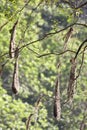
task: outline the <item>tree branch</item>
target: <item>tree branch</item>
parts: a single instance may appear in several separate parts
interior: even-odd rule
[[[87,2],[84,3],[75,8],[76,9],[82,8],[83,6],[87,5]]]
[[[30,51],[38,55],[40,54],[38,53],[32,49],[27,46],[26,48]]]
[[[87,46],[85,46],[83,51],[82,54],[82,59],[81,63],[78,74],[75,79],[76,81],[77,79],[80,75],[82,67],[84,60],[84,53]]]
[[[64,28],[60,30],[49,33],[44,35],[42,38],[32,41],[31,42],[21,46],[22,47],[17,48],[21,51],[24,47],[26,47],[30,45],[38,42],[45,39],[47,36],[54,35],[63,31],[74,25],[79,25],[87,27],[87,25],[85,24],[78,23],[74,23],[70,25],[69,25]],[[5,53],[0,56],[1,57],[2,57],[9,54],[8,53],[8,52]],[[76,58],[80,50],[78,50],[76,53],[75,58]],[[80,49],[81,49],[84,43],[83,43],[79,49]],[[45,55],[51,55],[49,54],[42,54]],[[87,39],[84,41],[85,43],[87,40]],[[13,53],[14,53],[14,52],[13,51]],[[75,52],[74,51],[74,53],[75,53]],[[51,54],[52,54],[52,53],[51,52]],[[40,56],[39,55],[39,57],[40,57]]]
[[[76,25],[80,25],[86,27],[87,29],[87,24],[81,23],[76,23]]]
[[[87,25],[86,24],[78,23],[73,23],[69,25],[64,28],[57,31],[51,32],[47,34],[45,34],[42,38],[32,41],[31,42],[24,45],[19,48],[20,49],[24,48],[25,47],[34,43],[36,43],[43,40],[47,37],[51,35],[54,35],[59,33],[75,25],[79,25],[87,27]]]
[[[1,31],[3,27],[9,23],[14,17],[15,16],[19,13],[23,11],[24,8],[28,5],[31,0],[28,0],[26,4],[19,10],[16,11],[15,14],[12,15],[9,19],[10,20],[7,20],[4,24],[0,26],[0,31]]]
[[[31,42],[24,45],[19,48],[20,51],[21,49],[34,43],[36,43],[43,40],[47,37],[51,35],[54,35],[63,31],[76,24],[77,23],[72,23],[74,24],[69,25],[62,29],[57,31],[51,32],[47,34],[46,33],[43,37],[36,40],[32,41]]]
[[[67,52],[77,53],[75,51],[71,50],[66,50],[60,53],[52,52],[51,52],[43,54],[38,56],[38,58],[45,56],[52,55],[61,55]]]
[[[76,59],[81,49],[85,43],[86,41],[87,43],[87,39],[83,41],[79,47],[74,58],[75,59]]]

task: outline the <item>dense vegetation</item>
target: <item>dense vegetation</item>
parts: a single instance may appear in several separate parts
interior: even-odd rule
[[[5,130],[62,130],[87,130],[87,71],[87,59],[86,55],[87,43],[87,8],[87,0],[77,0],[0,0],[0,129]]]

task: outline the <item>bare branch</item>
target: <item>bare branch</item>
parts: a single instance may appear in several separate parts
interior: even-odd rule
[[[39,6],[40,6],[43,1],[44,0],[40,1],[36,7],[32,10],[29,16],[29,21],[30,21],[32,15],[34,11],[36,11]],[[25,36],[26,30],[27,32],[28,27],[30,27],[30,26],[29,22],[28,22],[26,26],[25,30],[24,30],[22,35],[23,35],[20,41],[24,41],[23,40]],[[20,43],[20,42],[19,41],[19,43]]]
[[[87,2],[84,3],[75,8],[76,9],[82,8],[83,6],[87,5]]]
[[[35,123],[37,121],[39,108],[41,101],[44,95],[42,93],[37,100],[35,104],[35,110],[34,115]]]
[[[26,122],[26,130],[30,130],[30,124],[32,117],[36,115],[35,120],[36,123],[38,111],[39,110],[39,106],[43,96],[45,95],[40,95],[40,96],[37,100],[35,104],[35,112],[34,110],[33,114],[30,114]]]
[[[56,34],[61,32],[69,28],[70,27],[72,27],[74,25],[79,25],[87,27],[87,25],[86,24],[78,23],[74,23],[70,25],[69,25],[66,27],[58,31],[53,32],[46,34],[45,35],[45,36],[39,39],[32,41],[31,42],[24,45],[19,48],[19,50],[23,49],[25,47],[34,43],[36,43],[42,40],[43,40],[48,36]],[[5,53],[0,56],[1,57],[2,57],[9,54],[8,53],[8,52]],[[77,56],[79,52],[77,51],[75,58],[76,56],[77,58]],[[47,54],[43,54],[43,57],[45,55],[49,55],[51,53]],[[84,42],[86,42],[85,40]],[[83,44],[84,44],[84,43],[83,42]],[[83,45],[82,44],[82,46],[83,46]],[[14,53],[14,52],[13,51],[13,53]],[[74,51],[74,53],[75,53],[75,52]],[[39,55],[39,57],[40,57],[40,56]]]
[[[32,41],[31,42],[24,45],[19,48],[20,49],[24,48],[25,47],[34,43],[36,43],[43,40],[47,37],[51,35],[54,35],[59,33],[65,30],[74,25],[76,24],[74,23],[70,25],[69,25],[62,29],[57,31],[51,32],[47,34],[46,33],[43,37],[36,40]]]
[[[5,53],[1,55],[0,54],[0,58],[4,56],[8,55],[8,52]]]
[[[75,9],[73,8],[75,8],[73,4],[70,2],[66,0],[60,0],[59,3],[62,4],[60,3],[66,4],[71,8]]]
[[[22,12],[26,6],[30,3],[31,0],[28,0],[25,4],[17,13]]]
[[[82,59],[81,63],[78,74],[75,79],[76,80],[80,75],[81,70],[84,60],[84,53],[87,46],[85,46],[83,51],[82,54]]]
[[[75,55],[74,59],[76,59],[80,51],[83,46],[87,41],[87,39],[83,41],[79,47]]]
[[[86,121],[87,113],[86,115],[87,109],[87,105],[86,107],[83,114],[83,118],[80,125],[80,130],[85,130]]]
[[[87,24],[81,23],[76,23],[76,25],[78,25],[83,26],[87,28]]]
[[[61,55],[67,52],[77,53],[75,51],[71,50],[66,50],[64,51],[59,53],[55,52],[51,52],[43,54],[38,56],[38,58],[45,56],[52,55]]]
[[[29,1],[20,9],[15,12],[9,19],[10,20],[7,20],[4,24],[0,26],[0,31],[1,31],[3,27],[7,25],[14,17],[15,16],[19,13],[23,11],[24,8],[28,5],[31,0],[27,0]]]
[[[30,51],[38,55],[40,54],[38,53],[32,49],[27,46],[26,48]]]

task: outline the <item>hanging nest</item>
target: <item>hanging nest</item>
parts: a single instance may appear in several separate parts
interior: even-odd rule
[[[59,82],[59,78],[58,76],[55,86],[55,92],[54,105],[54,117],[58,120],[60,120],[61,116],[61,110],[60,97],[60,89]]]
[[[18,19],[14,24],[12,29],[10,31],[11,35],[9,48],[9,56],[10,58],[14,58],[15,56],[15,37],[16,31],[16,27],[18,23]]]
[[[13,93],[16,94],[19,92],[19,83],[18,70],[18,57],[15,61],[14,68],[13,76],[12,89]]]
[[[72,34],[73,30],[73,28],[71,27],[66,34],[65,37],[64,50],[66,50],[67,44],[67,43],[69,40]]]
[[[68,89],[67,88],[68,101],[71,102],[73,101],[73,98],[75,86],[75,74],[76,66],[76,62],[74,58],[73,57],[70,61],[71,63],[71,67],[69,80]]]

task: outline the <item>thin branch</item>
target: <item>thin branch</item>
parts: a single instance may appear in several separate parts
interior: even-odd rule
[[[20,9],[15,12],[16,13],[12,15],[9,19],[10,20],[7,20],[4,24],[0,26],[0,31],[1,31],[3,27],[7,25],[14,17],[15,16],[19,13],[23,11],[24,8],[28,5],[31,0],[27,0],[29,1]]]
[[[87,115],[86,113],[87,111],[87,106],[84,111],[83,118],[80,125],[80,130],[84,130],[85,128],[86,119]]]
[[[81,23],[76,23],[76,25],[80,25],[86,27],[87,29],[87,24]]]
[[[81,63],[78,74],[75,79],[75,80],[80,76],[81,70],[84,60],[84,53],[87,46],[85,46],[82,54],[82,59]]]
[[[87,2],[84,3],[75,8],[76,9],[82,8],[83,6],[87,5]]]
[[[85,24],[76,23],[72,23],[74,24],[71,24],[62,29],[61,29],[57,31],[51,32],[47,34],[45,34],[42,38],[32,41],[31,42],[24,45],[19,48],[20,49],[21,49],[25,47],[34,43],[36,43],[43,40],[47,37],[51,35],[54,35],[59,33],[73,26],[73,25],[77,25],[86,26],[87,27]],[[84,42],[85,42],[85,41],[84,40]],[[82,44],[82,46],[83,46],[83,45]],[[77,57],[77,56],[76,55],[76,57]]]
[[[75,8],[74,5],[70,4],[72,3],[66,0],[61,0],[60,4],[61,3],[66,4],[73,9]]]
[[[52,32],[47,34],[43,37],[39,39],[32,41],[29,43],[20,47],[19,50],[21,50],[25,47],[32,44],[40,41],[43,40],[48,36],[59,33],[65,30],[74,25],[79,25],[87,27],[87,25],[85,24],[78,23],[74,23],[70,25],[69,25],[66,27],[58,31]],[[2,57],[9,54],[8,53],[8,52],[5,53],[0,56],[1,57]],[[75,58],[76,56],[77,58],[77,56],[79,52],[77,51]],[[84,40],[85,43],[87,40],[87,38],[85,42]],[[48,53],[47,55],[49,55]],[[83,42],[83,44],[84,44],[84,43]],[[83,46],[83,45],[82,44],[82,46]],[[13,53],[14,53],[14,52],[13,51]]]
[[[44,96],[42,93],[37,100],[35,104],[35,110],[34,114],[35,124],[37,122],[38,114],[39,109],[41,101]]]
[[[30,51],[38,55],[40,54],[38,53],[32,49],[27,46],[26,48]]]
[[[19,49],[21,49],[25,47],[34,43],[36,43],[43,40],[47,37],[51,35],[54,35],[63,31],[76,24],[77,23],[72,23],[74,24],[69,25],[62,29],[57,31],[51,32],[47,34],[46,33],[43,37],[36,40],[32,41],[31,42],[26,44],[26,45],[21,46]]]
[[[87,41],[87,39],[83,41],[79,47],[74,58],[75,59],[76,59],[80,51],[83,46]]]
[[[9,23],[12,18],[10,19],[4,23],[4,24],[0,26],[0,31],[1,31],[3,27]]]
[[[77,53],[75,51],[71,50],[66,50],[60,53],[52,52],[51,52],[43,54],[38,56],[38,58],[45,56],[52,55],[61,55],[67,52]]]
[[[30,0],[28,0],[26,3],[18,12],[22,12],[27,5],[32,1]]]
[[[8,52],[5,53],[1,55],[0,54],[0,58],[4,56],[8,55]]]
[[[26,122],[26,130],[30,130],[30,124],[33,116],[35,116],[35,114],[38,114],[39,106],[42,99],[44,95],[42,93],[37,100],[35,104],[35,111],[31,114],[29,116]],[[36,123],[37,118],[38,117],[34,118],[35,120]]]
[[[44,0],[40,1],[36,7],[32,10],[29,16],[29,21],[30,21],[32,15],[34,11],[36,11],[39,6],[40,6],[43,1]],[[25,36],[26,30],[27,32],[28,27],[30,27],[30,26],[29,22],[28,22],[26,26],[25,30],[24,30],[22,35],[23,35],[21,40],[22,42]],[[19,41],[19,43],[20,43],[20,42]]]

